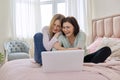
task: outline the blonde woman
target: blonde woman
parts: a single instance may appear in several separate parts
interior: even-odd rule
[[[50,26],[45,26],[42,31],[42,33],[39,33],[35,34],[34,39],[34,47],[35,49],[34,58],[37,63],[42,64],[41,56],[41,52],[44,51],[48,50],[49,52],[53,47],[54,43],[58,41],[57,38],[59,36],[61,29],[61,22],[64,17],[65,19],[64,15],[60,14],[55,14],[52,19],[50,23]]]

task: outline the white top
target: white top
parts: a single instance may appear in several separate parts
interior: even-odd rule
[[[42,29],[43,37],[43,44],[46,50],[50,51],[52,49],[55,42],[58,41],[56,37],[52,36],[54,37],[50,40],[49,28],[50,27],[46,26]]]

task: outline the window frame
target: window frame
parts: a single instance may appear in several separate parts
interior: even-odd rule
[[[55,15],[53,14],[57,13],[57,4],[60,3],[65,3],[65,0],[50,0],[46,1],[40,1],[40,5],[42,5],[51,4],[52,6],[52,14]]]

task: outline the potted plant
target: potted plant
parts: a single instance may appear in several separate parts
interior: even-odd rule
[[[4,61],[4,56],[0,51],[0,63],[1,65]]]

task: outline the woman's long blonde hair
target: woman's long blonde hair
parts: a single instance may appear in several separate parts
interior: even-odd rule
[[[51,39],[54,35],[54,33],[52,31],[54,23],[56,20],[59,20],[61,24],[62,19],[66,18],[65,17],[64,15],[60,14],[55,14],[51,20],[49,28],[50,38]]]

